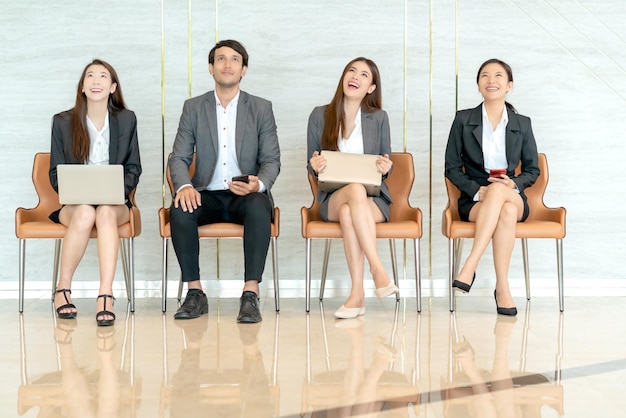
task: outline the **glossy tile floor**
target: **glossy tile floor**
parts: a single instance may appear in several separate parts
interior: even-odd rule
[[[77,321],[56,320],[47,297],[27,301],[24,314],[17,313],[17,299],[3,299],[0,305],[1,357],[0,417],[310,417],[623,417],[626,410],[624,387],[626,379],[626,334],[623,321],[626,298],[566,298],[565,313],[559,314],[557,298],[535,298],[526,305],[517,297],[520,314],[512,321],[496,315],[493,299],[479,293],[458,297],[456,314],[448,313],[447,298],[424,298],[422,314],[417,315],[414,297],[400,300],[367,298],[367,315],[356,319],[337,321],[332,315],[344,299],[338,296],[327,297],[322,304],[313,298],[309,316],[304,312],[304,299],[282,297],[280,314],[276,314],[271,293],[262,298],[264,321],[257,325],[237,325],[238,298],[209,298],[209,315],[190,321],[173,321],[175,299],[170,300],[168,313],[162,315],[158,298],[136,299],[136,314],[125,313],[123,295],[118,298],[116,326],[97,330],[95,322],[95,300],[74,298],[80,312]]]

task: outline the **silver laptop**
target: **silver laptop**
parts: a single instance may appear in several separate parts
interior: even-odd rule
[[[57,166],[57,172],[59,203],[64,204],[107,204],[116,205],[125,203],[124,182],[124,171],[122,165],[96,165],[74,164],[61,164]]]
[[[379,156],[368,154],[356,154],[324,150],[321,154],[326,158],[326,167],[318,174],[318,186],[321,191],[332,192],[350,183],[359,183],[364,185],[369,196],[378,196],[380,192],[380,188],[382,180],[382,174],[377,170],[376,161]]]

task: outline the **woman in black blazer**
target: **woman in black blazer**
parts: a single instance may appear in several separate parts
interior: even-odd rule
[[[50,180],[53,188],[58,191],[57,164],[120,164],[124,166],[126,198],[137,185],[141,171],[141,167],[137,136],[137,121],[134,113],[126,109],[118,77],[112,65],[100,60],[94,60],[85,67],[78,84],[74,108],[54,116],[52,124]],[[129,221],[129,204],[128,199],[126,205],[67,205],[50,215],[52,221],[68,226],[64,239],[61,258],[60,275],[55,296],[55,306],[58,317],[64,319],[75,319],[78,312],[71,300],[71,282],[75,271],[84,254],[92,228],[96,224],[98,231],[98,252],[100,271],[100,284],[96,319],[99,326],[114,325],[112,285],[116,268],[119,243],[118,226]]]
[[[318,173],[324,169],[327,161],[320,152],[326,150],[378,155],[377,168],[383,174],[380,196],[368,197],[364,186],[356,183],[349,184],[332,193],[319,192],[317,198],[320,203],[320,214],[325,221],[339,222],[342,228],[345,254],[352,282],[351,294],[335,314],[336,318],[352,318],[365,314],[364,275],[364,261],[367,257],[376,288],[375,294],[380,299],[397,293],[398,289],[390,280],[377,253],[376,244],[375,224],[388,221],[391,199],[384,180],[392,168],[389,123],[386,112],[382,110],[382,98],[379,72],[375,62],[361,57],[352,60],[345,67],[332,101],[328,105],[315,108],[309,117],[307,139],[308,172],[317,178]]]
[[[474,281],[477,264],[491,239],[496,276],[496,287],[494,294],[498,314],[513,316],[518,313],[511,296],[508,281],[508,271],[515,238],[516,223],[524,221],[528,216],[529,210],[524,190],[535,182],[539,174],[537,150],[529,118],[518,114],[513,106],[505,100],[506,93],[513,89],[513,77],[511,67],[499,59],[490,59],[482,64],[477,73],[478,89],[485,101],[476,108],[457,112],[449,136],[445,157],[445,176],[462,192],[458,202],[461,220],[476,222],[476,231],[471,252],[453,283],[454,289],[465,293],[469,292]],[[521,161],[521,173],[516,176],[515,169]]]

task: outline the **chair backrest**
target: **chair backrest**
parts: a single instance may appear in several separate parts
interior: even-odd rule
[[[413,212],[414,210],[409,203],[409,196],[414,180],[414,167],[412,154],[396,152],[391,154],[390,158],[393,162],[393,169],[385,181],[390,193],[393,203],[390,207],[391,211],[390,222],[401,219],[414,218]],[[308,211],[309,221],[320,221],[322,220],[319,214],[319,204],[316,198],[318,191],[318,186],[317,181],[314,176],[309,173],[308,177],[313,197],[313,202]]]
[[[534,184],[523,191],[527,197],[530,212],[528,220],[540,219],[543,212],[547,209],[543,201],[543,197],[546,189],[549,177],[547,162],[547,156],[543,153],[538,153],[538,165],[540,173]],[[445,217],[448,210],[452,221],[459,221],[458,206],[458,200],[460,196],[460,190],[447,178],[445,178],[446,187],[448,195],[448,202],[444,216]],[[521,162],[516,168],[515,173],[518,174],[521,172]]]
[[[170,159],[172,155],[171,152],[168,156],[168,162],[166,165],[166,179],[172,196],[173,196],[175,191],[174,188],[173,182],[171,177],[169,165],[169,159]],[[190,178],[192,178],[195,172],[196,153],[194,152],[192,157],[192,161],[189,167],[189,174]]]
[[[61,207],[57,193],[53,188],[51,184],[49,175],[50,163],[50,153],[41,152],[35,155],[33,164],[32,179],[39,201],[36,210],[48,215]]]

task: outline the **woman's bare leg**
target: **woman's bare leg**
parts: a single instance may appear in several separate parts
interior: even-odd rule
[[[359,184],[349,184],[333,194],[329,203],[329,219],[333,221],[339,221],[338,210],[343,204],[347,204],[349,208],[355,233],[359,243],[370,265],[370,271],[374,277],[376,287],[383,287],[389,284],[389,278],[386,274],[383,266],[377,253],[375,224],[384,221],[384,217],[371,198],[368,198],[364,187]]]
[[[112,288],[117,262],[117,255],[119,248],[119,241],[118,226],[129,221],[129,209],[124,205],[104,205],[98,207],[96,211],[96,225],[98,232],[98,253],[100,269],[100,280],[99,295],[105,294],[112,295]],[[97,303],[97,313],[104,309],[105,298],[98,298]],[[105,310],[113,311],[112,301],[109,300]],[[113,319],[108,314],[97,319]]]
[[[339,220],[343,235],[344,250],[352,284],[350,294],[348,298],[344,303],[345,308],[365,307],[363,277],[364,279],[364,253],[360,246],[358,239],[355,233],[349,206],[345,204],[339,208]]]
[[[476,223],[476,231],[471,251],[456,279],[465,283],[470,284],[479,261],[494,234],[499,221],[502,210],[505,203],[511,203],[518,211],[518,220],[523,214],[523,201],[516,191],[500,183],[493,183],[487,187],[487,191],[484,200],[476,204],[472,209],[469,216],[469,220]],[[513,237],[515,236],[513,229]]]
[[[496,277],[496,290],[498,306],[503,307],[514,307],[515,305],[512,299],[509,286],[508,276],[510,261],[515,242],[515,232],[518,216],[518,210],[512,203],[505,203],[502,208],[497,226],[492,239],[493,254]]]
[[[59,215],[60,222],[67,227],[67,231],[63,240],[60,264],[60,276],[57,285],[57,289],[71,289],[72,279],[75,271],[85,252],[89,239],[90,234],[95,222],[95,209],[89,205],[69,205],[63,207]],[[55,308],[66,304],[64,294],[58,292],[55,296]],[[70,308],[61,310],[62,313],[74,312],[77,310]],[[68,293],[67,298],[72,302]]]

